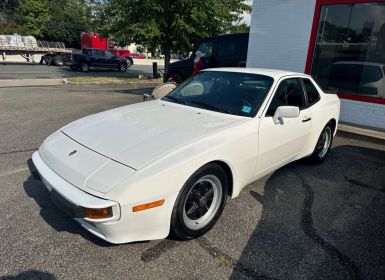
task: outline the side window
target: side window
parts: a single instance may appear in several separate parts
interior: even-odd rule
[[[105,56],[109,58],[113,56],[113,55],[110,51],[106,50],[105,52]]]
[[[197,50],[198,51],[202,52],[204,55],[204,57],[210,57],[212,55],[213,51],[213,42],[202,42],[199,46]]]
[[[218,55],[219,57],[223,57],[234,56],[235,54],[235,40],[233,39],[231,40],[219,40],[218,43]]]
[[[287,79],[281,82],[278,87],[273,98],[267,111],[266,116],[273,116],[276,110],[280,106],[294,106],[299,107],[300,110],[305,108],[305,104],[304,95],[303,89],[299,79],[295,78]]]
[[[310,106],[316,103],[320,100],[320,96],[319,93],[313,84],[309,79],[303,79],[303,81],[307,95],[309,106]]]
[[[239,45],[240,55],[242,57],[247,57],[248,45],[248,38],[246,37],[241,37],[239,41]]]
[[[103,56],[104,58],[105,55],[104,50],[100,50],[96,49],[94,51],[93,49],[93,54],[96,56]]]

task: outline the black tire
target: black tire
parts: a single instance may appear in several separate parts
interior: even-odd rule
[[[182,75],[178,73],[173,72],[168,75],[167,82],[172,82],[178,84],[182,83],[184,79],[183,79]]]
[[[329,122],[322,130],[318,139],[316,145],[312,154],[309,158],[310,162],[313,163],[318,164],[323,162],[326,158],[329,152],[332,145],[334,130],[334,126],[333,124]]]
[[[83,72],[88,72],[90,68],[89,64],[85,62],[82,62],[80,65],[80,71]]]
[[[52,59],[54,65],[57,66],[63,66],[64,64],[63,60],[61,55],[54,55]]]
[[[120,72],[126,72],[127,68],[127,64],[125,63],[120,63],[118,69]]]
[[[133,60],[130,58],[126,58],[127,60],[127,68],[130,68],[133,64]]]
[[[219,218],[224,208],[226,200],[229,181],[228,180],[224,170],[216,164],[209,163],[196,171],[186,182],[179,194],[173,209],[171,220],[171,234],[182,240],[187,240],[196,238],[201,236],[212,228]],[[193,211],[187,211],[194,208],[195,205],[198,208]],[[211,194],[209,194],[212,188]]]
[[[52,56],[48,55],[44,55],[43,57],[43,61],[48,65],[51,65],[52,61]]]

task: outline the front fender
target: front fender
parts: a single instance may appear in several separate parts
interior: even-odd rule
[[[249,121],[241,123],[233,127],[214,134],[184,146],[145,166],[125,178],[104,196],[108,199],[114,199],[122,205],[154,201],[179,192],[185,183],[192,174],[201,167],[206,164],[213,161],[220,161],[228,165],[232,173],[233,181],[233,197],[237,196],[242,188],[246,185],[251,182],[257,161],[258,143],[258,125],[256,120],[252,119]]]

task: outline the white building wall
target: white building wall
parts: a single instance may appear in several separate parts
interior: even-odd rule
[[[305,69],[309,41],[311,32],[316,0],[254,0],[253,2],[250,34],[248,52],[247,67],[256,67],[281,69],[294,71],[303,73]]]
[[[361,125],[373,127],[385,130],[385,105],[351,100],[344,99],[340,99],[341,101],[341,107],[340,120],[346,122]]]

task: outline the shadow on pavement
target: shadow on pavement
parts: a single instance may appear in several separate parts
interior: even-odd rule
[[[64,231],[80,235],[90,241],[96,245],[104,247],[110,247],[115,246],[95,236],[88,232],[84,229],[75,221],[71,218],[67,216],[56,207],[52,202],[48,191],[40,180],[36,179],[33,176],[29,176],[23,185],[25,191],[28,196],[34,199],[41,209],[40,212],[41,217],[53,228],[57,231]],[[30,158],[27,162],[28,166],[33,166],[32,160]]]
[[[31,271],[26,271],[14,276],[9,275],[5,276],[0,276],[0,280],[30,280],[34,279],[45,280],[53,280],[57,279],[54,275],[50,273],[33,270],[29,270]]]
[[[251,196],[262,205],[262,216],[250,237],[239,259],[233,265],[233,272],[231,279],[249,278],[256,279],[385,279],[385,151],[347,145],[334,148],[327,159],[323,164],[310,166],[302,161],[293,163],[276,171],[266,182],[263,193],[250,191]]]

